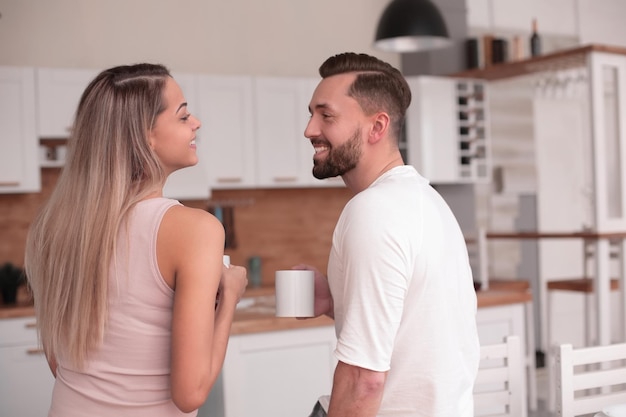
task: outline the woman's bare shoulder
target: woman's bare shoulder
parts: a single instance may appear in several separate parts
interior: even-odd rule
[[[182,205],[176,205],[167,210],[164,216],[161,225],[162,232],[169,232],[181,237],[197,235],[206,237],[224,233],[223,226],[217,218],[205,210],[189,207]]]

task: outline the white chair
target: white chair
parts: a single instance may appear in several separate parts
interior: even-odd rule
[[[597,413],[605,407],[618,404],[626,403],[626,343],[580,348],[574,349],[571,344],[565,344],[555,347],[557,404],[557,416],[568,417]]]
[[[475,417],[483,416],[502,417],[521,417],[526,416],[526,385],[524,367],[525,368],[520,338],[516,336],[508,336],[504,342],[499,344],[481,346],[480,363],[474,387],[474,407]]]

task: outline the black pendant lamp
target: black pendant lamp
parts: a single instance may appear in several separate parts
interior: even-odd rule
[[[429,0],[394,0],[385,8],[378,25],[374,45],[381,50],[392,52],[414,52],[445,47],[451,45],[444,19],[435,5]]]

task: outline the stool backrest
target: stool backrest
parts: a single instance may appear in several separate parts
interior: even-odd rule
[[[557,416],[571,417],[599,412],[606,407],[618,404],[626,403],[626,343],[580,348],[574,349],[571,344],[563,344],[556,347],[556,355]]]
[[[503,343],[481,346],[480,362],[476,380],[474,386],[474,407],[475,417],[483,416],[516,417],[522,416],[524,408],[525,396],[525,378],[524,365],[521,342],[518,336],[508,336]]]

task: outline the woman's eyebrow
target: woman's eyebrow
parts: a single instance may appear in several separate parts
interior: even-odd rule
[[[187,106],[188,104],[187,102],[183,102],[183,104],[182,102],[178,108],[177,107],[176,113],[178,113],[180,109]]]

